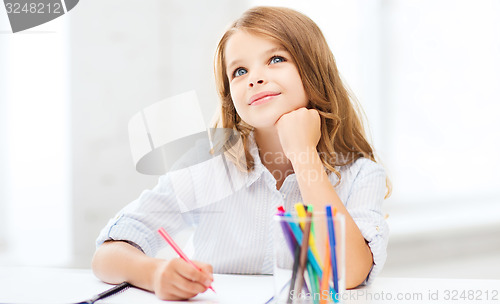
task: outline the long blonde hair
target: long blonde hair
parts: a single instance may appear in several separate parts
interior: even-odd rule
[[[220,40],[215,55],[215,75],[217,90],[221,100],[221,110],[214,126],[232,129],[238,131],[242,136],[247,170],[253,170],[254,162],[248,148],[247,139],[253,128],[242,120],[236,111],[231,96],[229,82],[226,71],[225,54],[225,47],[228,40],[236,31],[243,30],[253,34],[265,36],[273,39],[282,45],[291,55],[297,66],[304,88],[309,100],[308,108],[315,109],[319,112],[321,121],[321,137],[317,146],[317,150],[324,166],[330,171],[336,173],[340,182],[341,176],[334,166],[341,166],[349,164],[362,156],[375,161],[374,151],[367,140],[361,118],[362,114],[355,98],[351,98],[341,79],[332,53],[319,27],[308,17],[292,9],[277,7],[255,7],[248,10],[237,20],[233,23]],[[387,178],[388,197],[391,191],[390,183]]]

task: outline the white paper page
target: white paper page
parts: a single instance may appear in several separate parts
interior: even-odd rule
[[[197,303],[243,303],[262,304],[266,302],[274,293],[272,276],[249,276],[227,275],[219,275],[215,274],[212,286],[216,292],[208,290],[204,293],[197,296],[189,301]],[[158,299],[154,294],[145,292],[137,289],[129,290],[110,298],[102,303],[115,304],[142,303],[146,303],[150,304],[159,303],[165,304],[165,302]],[[178,302],[168,302],[171,303],[186,303],[186,301],[180,301]]]
[[[0,272],[0,303],[46,304],[73,303],[86,300],[103,291],[113,287],[102,282],[94,276],[90,270],[61,269],[47,268],[29,268],[1,267]],[[213,286],[217,293],[210,290],[194,298],[189,302],[202,303],[265,303],[273,294],[273,276],[254,276],[220,275],[215,274]],[[102,304],[155,303],[166,303],[157,298],[153,293],[135,288],[131,288],[97,302]],[[185,301],[168,303],[187,303]]]

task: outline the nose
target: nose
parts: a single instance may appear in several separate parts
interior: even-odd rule
[[[249,80],[249,87],[251,88],[255,86],[253,85],[259,84],[261,85],[265,83],[264,79],[265,79],[263,72],[264,71],[257,71],[257,69],[254,69],[252,72],[253,75],[250,75]]]
[[[263,84],[264,82],[264,80],[260,79],[261,80],[253,81],[249,82],[249,86],[252,87],[254,86],[254,82],[256,84]]]

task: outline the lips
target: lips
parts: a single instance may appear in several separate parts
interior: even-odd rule
[[[249,105],[256,104],[260,103],[264,101],[263,99],[267,97],[272,97],[280,95],[282,93],[277,92],[265,91],[267,92],[262,92],[254,95],[250,98],[249,103]]]

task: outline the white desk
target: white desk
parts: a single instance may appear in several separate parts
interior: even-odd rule
[[[476,303],[480,304],[493,303],[500,303],[500,280],[468,280],[434,279],[386,278],[379,278],[370,286],[366,286],[353,290],[347,291],[343,298],[343,303],[349,304],[380,303],[434,303],[438,304],[445,303]],[[95,278],[90,270],[61,269],[47,268],[28,268],[0,267],[0,303],[48,303],[52,304],[77,302],[90,298],[94,295],[111,287]],[[194,298],[191,302],[204,303],[222,303],[241,304],[246,303],[261,304],[268,300],[273,294],[273,276],[251,276],[215,275],[213,286],[217,293],[209,291]],[[167,303],[157,299],[154,294],[133,288],[103,300],[97,303],[153,303]],[[187,303],[185,302],[170,302],[172,303]]]

